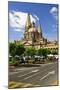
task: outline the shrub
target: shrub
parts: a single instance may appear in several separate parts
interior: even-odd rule
[[[9,60],[9,64],[12,66],[18,66],[19,65],[19,61],[18,61],[13,58],[12,59],[10,62]]]

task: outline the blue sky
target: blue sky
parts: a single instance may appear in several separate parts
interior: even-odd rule
[[[51,41],[56,40],[57,40],[57,30],[58,24],[57,26],[58,20],[58,5],[54,4],[47,4],[33,3],[18,2],[14,2],[10,1],[9,3],[8,1],[8,5],[9,19],[9,41],[17,40],[21,40],[19,39],[23,38],[24,31],[25,21],[25,20],[27,13],[30,13],[31,17],[31,20],[35,22],[37,25],[40,24],[41,24],[42,32],[43,32],[43,36],[49,40],[53,40]]]

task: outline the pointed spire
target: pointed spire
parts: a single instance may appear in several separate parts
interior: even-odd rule
[[[42,33],[42,29],[40,24],[38,27],[38,32],[41,33]]]
[[[26,25],[25,26],[27,30],[31,25],[30,14],[28,12],[27,16]]]

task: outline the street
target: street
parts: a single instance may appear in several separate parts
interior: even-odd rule
[[[13,81],[16,82],[28,83],[33,85],[36,86],[47,86],[58,85],[58,63],[56,62],[52,62],[54,63],[43,64],[38,67],[21,67],[17,68],[12,71],[9,72],[9,82]]]

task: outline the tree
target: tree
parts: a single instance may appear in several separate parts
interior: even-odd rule
[[[46,58],[48,54],[52,53],[49,51],[51,50],[41,48],[41,49],[38,50],[38,55],[43,56]]]
[[[14,57],[15,55],[16,48],[16,44],[14,43],[9,43],[9,54]]]
[[[48,48],[47,50],[47,54],[51,54],[51,52]]]
[[[18,65],[19,63],[19,59],[18,61],[19,57],[20,56],[24,53],[25,49],[23,45],[21,44],[19,44],[19,45],[14,42],[15,43],[9,43],[9,53],[12,57],[10,60],[10,64],[13,65]],[[17,56],[17,57],[16,58],[16,56]]]
[[[24,53],[25,49],[23,45],[21,44],[17,44],[14,42],[15,43],[10,43],[9,46],[9,51],[10,55],[14,57],[16,55],[20,56],[21,55]]]
[[[21,44],[17,45],[16,44],[16,49],[15,54],[19,56],[20,56],[24,53],[25,49],[23,45]]]
[[[26,55],[29,56],[34,56],[36,53],[36,49],[31,47],[29,48],[27,48],[25,52]]]

